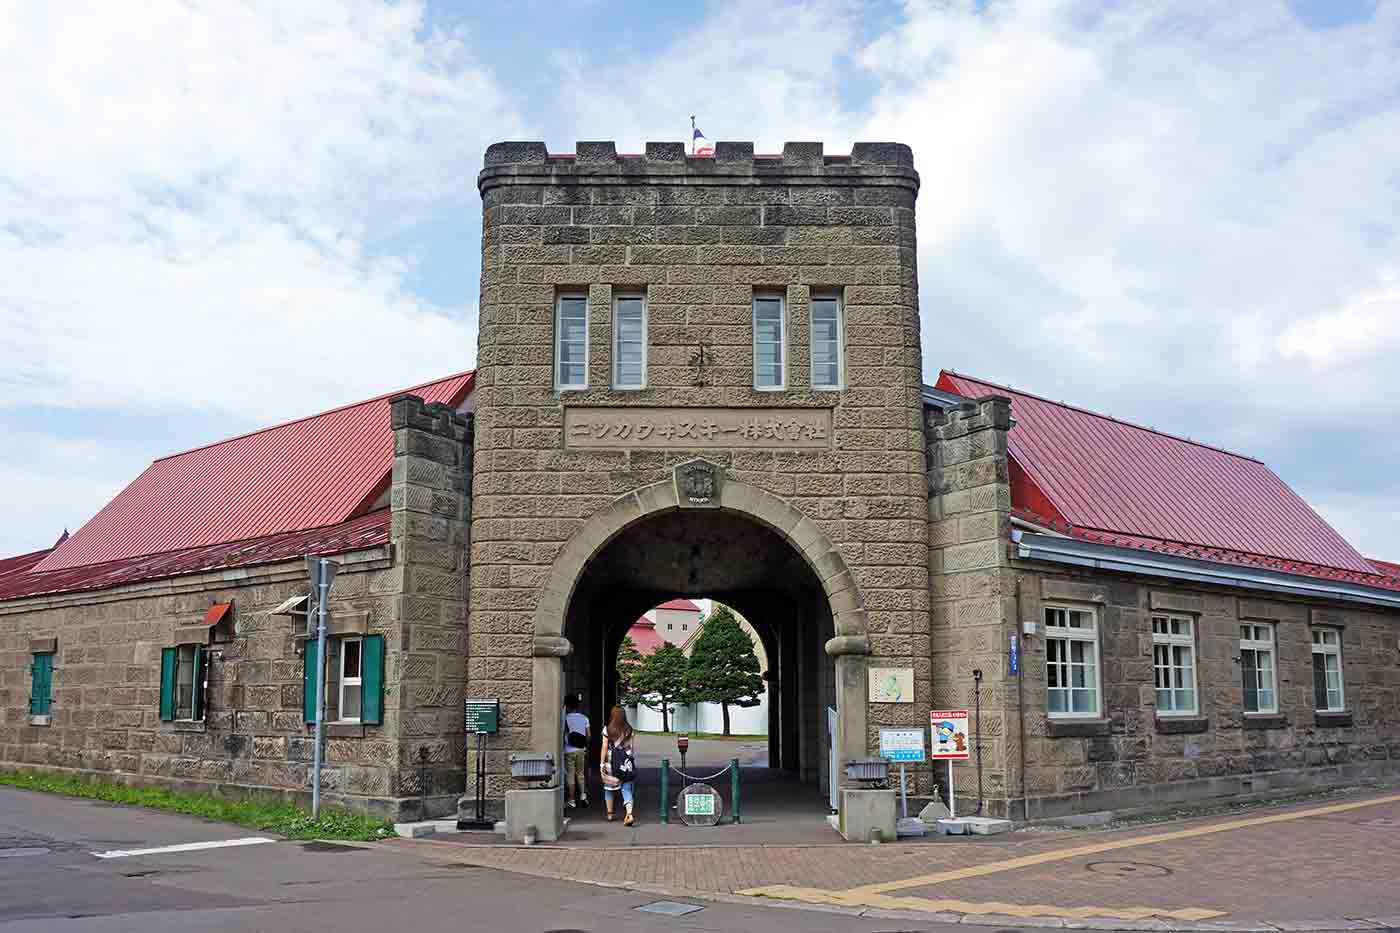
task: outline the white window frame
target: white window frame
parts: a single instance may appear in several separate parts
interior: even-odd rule
[[[646,388],[649,340],[649,319],[646,296],[639,292],[624,292],[613,296],[612,338],[612,388],[620,390],[640,390]],[[618,308],[622,301],[638,301],[641,306],[641,373],[640,382],[636,384],[623,384],[620,374],[620,350],[621,331],[618,325]]]
[[[1097,611],[1094,607],[1058,604],[1044,606],[1046,654],[1046,692],[1047,715],[1053,719],[1101,719],[1103,706],[1101,653],[1099,645],[1100,631]],[[1085,644],[1090,654],[1088,659],[1093,668],[1093,683],[1094,709],[1089,711],[1073,711],[1073,689],[1089,689],[1088,683],[1083,687],[1074,687],[1069,677],[1069,685],[1050,686],[1051,641],[1064,643],[1062,660],[1056,663],[1068,674],[1074,665],[1069,659],[1072,655],[1070,644],[1077,642]],[[1049,699],[1051,690],[1065,692],[1067,710],[1051,712]],[[1091,628],[1069,628],[1069,613],[1087,616],[1091,623]],[[1065,613],[1062,626],[1056,613]]]
[[[176,645],[176,662],[174,702],[174,719],[178,721],[195,721],[193,717],[193,698],[199,675],[199,671],[195,669],[196,645],[191,643]],[[186,669],[186,660],[187,656],[190,675],[188,694],[182,694],[182,677]],[[181,702],[187,698],[187,702]]]
[[[1157,717],[1189,717],[1199,715],[1199,696],[1198,655],[1195,639],[1196,620],[1189,616],[1169,614],[1152,614],[1151,619],[1152,627],[1154,695]],[[1178,694],[1187,691],[1187,687],[1180,685],[1182,670],[1189,673],[1190,707],[1180,706]],[[1159,674],[1164,671],[1167,676],[1167,687],[1162,687],[1158,681]],[[1164,690],[1169,696],[1168,705],[1164,707],[1159,694]],[[1184,665],[1179,662],[1183,651],[1189,653],[1189,661]],[[1166,664],[1159,662],[1159,649],[1165,649]]]
[[[787,302],[785,294],[771,291],[756,291],[753,296],[751,311],[753,366],[753,388],[757,391],[772,392],[783,391],[787,388],[786,377],[788,366],[788,345]],[[759,346],[757,312],[759,301],[778,301],[779,313],[779,381],[777,385],[759,385]]]
[[[811,389],[819,391],[838,391],[844,388],[846,372],[844,362],[845,331],[844,326],[844,303],[842,294],[838,291],[820,291],[809,296],[809,382]],[[819,301],[830,301],[834,303],[836,311],[836,379],[834,383],[821,383],[817,381],[815,368],[817,364],[813,350],[816,340],[811,336],[815,333],[814,320],[816,306]]]
[[[1242,711],[1247,715],[1273,715],[1278,713],[1278,657],[1276,645],[1276,628],[1273,623],[1248,621],[1240,621],[1241,635],[1239,645],[1242,683],[1249,670],[1244,663],[1245,652],[1251,652],[1254,656],[1255,695],[1257,709],[1250,710],[1245,704]],[[1268,683],[1263,683],[1258,659],[1262,655],[1269,656]],[[1268,690],[1271,701],[1267,706],[1257,700],[1263,690]]]
[[[1342,631],[1338,628],[1316,626],[1311,629],[1311,661],[1314,666],[1310,670],[1314,707],[1316,712],[1330,713],[1345,712],[1346,706],[1344,665],[1342,651]],[[1316,702],[1316,659],[1319,655],[1324,658],[1324,677],[1331,672],[1326,669],[1326,657],[1336,658],[1336,685],[1337,703],[1332,705],[1332,688],[1329,681],[1326,685],[1328,703],[1327,707],[1317,707]]]
[[[347,686],[356,686],[360,688],[360,709],[362,715],[364,698],[363,685],[363,639],[359,636],[349,636],[340,638],[338,667],[339,673],[337,685],[337,722],[360,723],[363,716],[345,717],[345,693]],[[346,676],[345,671],[347,654],[346,647],[352,643],[356,644],[359,663],[359,676],[351,678]]]
[[[587,388],[590,358],[589,320],[590,314],[589,301],[586,293],[575,291],[561,291],[556,295],[554,321],[554,377],[556,391],[582,390]],[[584,309],[583,332],[583,381],[578,383],[566,383],[563,379],[563,365],[562,354],[563,342],[562,311],[566,300],[582,300]]]

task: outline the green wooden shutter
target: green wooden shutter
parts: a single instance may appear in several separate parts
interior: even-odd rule
[[[204,715],[204,666],[207,661],[206,654],[202,646],[196,645],[194,649],[192,684],[191,718],[197,721],[202,720]]]
[[[173,647],[162,648],[161,659],[160,702],[159,708],[161,721],[169,721],[175,719],[175,689],[177,662],[177,649]]]
[[[48,715],[51,710],[52,690],[51,686],[53,654],[34,654],[31,670],[31,693],[30,710],[32,715]]]
[[[383,698],[384,640],[382,635],[363,636],[361,648],[362,703],[361,722],[368,724],[378,724],[382,721]]]
[[[305,640],[303,685],[304,701],[304,720],[308,723],[314,723],[316,719],[316,696],[317,654],[318,644],[317,640],[309,638]]]

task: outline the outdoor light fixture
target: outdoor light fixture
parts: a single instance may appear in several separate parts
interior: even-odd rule
[[[554,769],[553,756],[549,753],[515,753],[510,756],[511,773],[514,778],[524,781],[546,781],[552,776]]]

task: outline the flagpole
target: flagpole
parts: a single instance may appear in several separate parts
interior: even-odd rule
[[[692,129],[692,150],[691,155],[695,155],[695,137],[696,119],[695,115],[691,115]]]

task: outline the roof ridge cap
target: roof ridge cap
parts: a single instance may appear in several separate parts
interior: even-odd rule
[[[1267,463],[1259,458],[1134,422],[1062,401],[1054,400],[1042,395],[993,382],[951,369],[942,369],[943,373],[978,383],[986,387],[1022,396],[1105,420],[1233,457],[1262,465],[1267,467]]]
[[[152,464],[208,449],[264,433],[372,403],[455,379],[474,375],[474,368],[407,387],[387,392],[358,401],[345,404],[232,436],[154,458]]]

